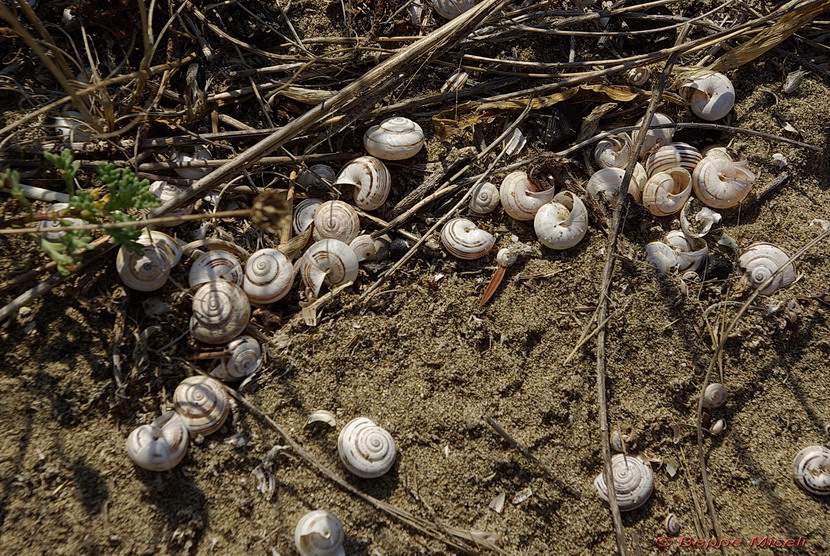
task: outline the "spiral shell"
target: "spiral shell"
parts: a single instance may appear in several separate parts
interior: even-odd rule
[[[674,513],[669,513],[664,521],[664,526],[668,535],[672,536],[676,536],[680,532],[681,528],[681,524],[679,520]]]
[[[472,221],[462,218],[454,218],[445,224],[441,232],[441,241],[444,246],[451,254],[460,259],[471,260],[482,257],[490,251],[496,242],[494,236],[488,232],[477,227]]]
[[[174,158],[174,162],[178,164],[200,161],[205,161],[213,159],[210,153],[205,147],[199,145],[194,148],[193,155],[182,153],[177,153]],[[211,172],[213,168],[209,167],[178,167],[173,170],[181,177],[187,179],[197,180],[205,176]]]
[[[193,314],[190,321],[190,329],[194,339],[211,344],[219,344],[227,342],[241,333],[246,327],[250,319],[251,310],[249,301],[242,288],[233,283],[221,280],[207,283],[199,288],[194,295],[192,305]]]
[[[677,267],[678,271],[697,270],[703,265],[708,255],[708,247],[705,241],[687,236],[680,230],[673,230],[666,235],[664,240],[675,252],[677,259]]]
[[[325,185],[334,183],[336,176],[336,172],[329,166],[325,164],[315,164],[300,171],[296,179],[296,183],[307,188],[310,187],[320,187]]]
[[[181,195],[184,189],[175,185],[162,181],[153,181],[148,187],[149,190],[164,203],[176,198]],[[194,204],[187,204],[169,213],[171,216],[190,214],[194,208]]]
[[[384,204],[391,190],[391,177],[388,170],[381,160],[372,156],[363,156],[349,162],[338,174],[335,185],[353,185],[356,189],[354,200],[356,205],[360,208],[368,211],[377,209]]]
[[[491,212],[500,204],[500,198],[499,189],[493,184],[489,182],[482,182],[475,187],[469,202],[469,208],[473,213],[483,215]]]
[[[243,288],[251,303],[259,305],[264,305],[275,302],[283,298],[290,290],[294,281],[294,272],[292,263],[283,253],[276,249],[263,249],[253,253],[246,263],[243,284]]]
[[[534,230],[541,243],[549,248],[559,250],[566,249],[574,246],[582,240],[587,233],[588,223],[588,215],[587,210],[582,201],[574,194],[568,191],[564,191],[555,195],[551,203],[543,205],[536,214],[534,221]]]
[[[466,11],[474,7],[476,3],[475,0],[433,0],[433,7],[439,15],[447,19],[453,19]]]
[[[183,459],[188,447],[189,436],[188,431],[181,417],[174,411],[167,411],[148,425],[143,425],[133,430],[128,437],[126,443],[126,449],[130,458],[138,466],[151,471],[165,471],[173,468]]]
[[[165,251],[172,266],[177,265],[181,258],[183,253],[182,248],[183,242],[174,238],[167,234],[156,230],[144,229],[136,242],[142,245],[149,246],[154,246]]]
[[[225,281],[233,283],[239,286],[243,285],[244,275],[242,267],[238,259],[232,254],[223,250],[212,250],[204,253],[197,258],[192,265],[189,272],[188,281],[191,288],[207,283],[217,281]]]
[[[770,295],[779,289],[789,286],[795,279],[795,268],[792,263],[786,264],[790,257],[782,250],[776,246],[768,243],[756,243],[749,246],[739,258],[739,265],[747,271],[749,280],[753,287],[758,288],[775,272],[780,268],[782,268],[770,284],[760,291],[760,295]]]
[[[550,202],[554,195],[554,188],[544,191],[539,191],[537,186],[531,181],[526,173],[522,171],[515,171],[505,177],[500,187],[500,199],[505,212],[516,220],[525,221],[533,220],[536,213],[542,205]]]
[[[691,178],[689,172],[682,168],[676,167],[664,172],[659,172],[650,177],[646,183],[641,193],[643,206],[655,216],[666,216],[674,214],[680,211],[688,199],[692,191]]]
[[[659,172],[665,172],[674,167],[681,167],[687,170],[691,174],[699,161],[702,159],[701,153],[694,147],[688,144],[680,142],[676,142],[660,147],[648,156],[645,167],[646,171],[649,176],[653,175]]]
[[[646,260],[650,265],[656,268],[661,275],[664,275],[671,270],[675,270],[678,265],[677,254],[670,246],[665,243],[659,241],[650,243],[645,246]]]
[[[352,473],[363,478],[373,478],[378,477],[388,472],[394,463],[396,455],[396,446],[390,434],[384,429],[378,426],[370,419],[363,417],[352,420],[343,427],[338,438],[338,452],[341,460],[346,468]]]
[[[364,234],[356,237],[349,244],[349,246],[355,253],[359,262],[375,260],[378,252],[378,243],[368,234]]]
[[[119,249],[116,259],[116,268],[123,283],[128,287],[137,291],[154,291],[160,289],[166,282],[170,275],[172,264],[169,251],[156,245],[142,245],[141,256],[129,251],[122,245]]]
[[[343,545],[345,536],[342,524],[338,518],[329,512],[321,510],[315,510],[304,515],[297,524],[294,535],[295,545],[301,556],[345,556]]]
[[[608,167],[599,170],[590,177],[586,185],[586,190],[592,197],[609,202],[618,196],[624,178],[625,172],[624,168]],[[644,168],[641,164],[637,163],[628,187],[628,192],[635,200],[639,202],[641,197],[641,188],[647,182]]]
[[[262,353],[260,343],[254,338],[247,335],[242,335],[228,343],[226,350],[229,354],[225,360],[221,363],[210,373],[212,377],[228,382],[239,381],[255,373],[262,366]]]
[[[633,68],[626,73],[626,78],[630,84],[639,87],[647,83],[651,76],[651,72],[649,68],[644,66]]]
[[[594,159],[601,168],[624,168],[631,154],[632,145],[630,136],[626,133],[622,133],[600,140],[597,144],[594,150]]]
[[[646,133],[646,136],[642,145],[640,155],[642,157],[648,155],[655,147],[659,147],[671,143],[674,134],[675,128],[661,128],[657,129],[649,128]],[[669,117],[661,113],[654,113],[651,122],[650,126],[670,124],[674,123]],[[632,137],[632,142],[636,142],[637,136],[637,130]],[[643,117],[634,125],[639,126],[643,124]]]
[[[292,218],[292,229],[295,235],[299,236],[305,232],[309,226],[313,223],[315,214],[318,207],[324,202],[320,199],[314,198],[308,198],[298,203],[294,208]]]
[[[313,244],[305,253],[298,263],[299,271],[305,286],[311,288],[314,296],[318,295],[323,283],[333,287],[355,281],[358,275],[359,265],[356,254],[348,245],[341,241],[333,239],[324,239]]]
[[[369,154],[383,160],[403,160],[414,156],[420,151],[424,144],[424,134],[420,125],[406,117],[394,117],[383,120],[380,124],[368,129],[364,136],[364,145]]]
[[[732,83],[724,74],[716,72],[706,72],[693,77],[684,82],[678,89],[680,96],[689,103],[692,111],[699,117],[708,121],[712,121],[720,119],[727,115],[734,105],[735,101],[735,92]]]
[[[228,415],[230,406],[227,393],[222,385],[215,379],[202,376],[194,376],[184,379],[177,387],[173,396],[173,405],[190,434],[207,436],[218,430],[224,423]]]
[[[728,391],[725,385],[718,383],[710,383],[704,391],[703,402],[703,407],[710,409],[718,408],[724,405],[728,397]]]
[[[336,239],[348,243],[360,234],[360,223],[358,214],[352,206],[342,201],[335,200],[323,202],[317,209],[314,218],[314,228],[312,234],[315,241],[319,241],[323,239]]]
[[[631,511],[644,505],[652,493],[654,484],[653,473],[649,465],[638,456],[619,454],[615,454],[612,458],[612,470],[614,477],[614,483],[617,502],[621,511]],[[600,473],[594,480],[594,485],[603,501],[608,502],[608,489],[604,475]]]
[[[77,226],[86,224],[85,220],[74,218],[62,218],[58,220],[43,220],[39,221],[37,227],[40,229],[58,229],[64,225],[71,226]],[[63,231],[43,232],[41,236],[48,241],[57,242],[67,233]],[[49,210],[55,212],[69,208],[69,203],[53,203]]]
[[[700,201],[713,208],[729,208],[735,206],[745,199],[748,194],[755,179],[754,174],[746,168],[744,162],[734,162],[722,149],[713,149],[696,165],[692,177],[692,181],[695,194]]]
[[[793,470],[795,482],[802,488],[811,494],[818,496],[830,495],[830,449],[823,446],[808,446],[801,450],[794,459]]]

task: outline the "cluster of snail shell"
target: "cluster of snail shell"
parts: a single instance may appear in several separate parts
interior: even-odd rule
[[[616,498],[620,511],[629,511],[637,509],[646,503],[654,490],[654,476],[649,463],[636,455],[616,454],[612,456],[611,462]],[[600,473],[594,480],[594,485],[601,499],[605,502],[609,502],[608,489],[604,473]]]

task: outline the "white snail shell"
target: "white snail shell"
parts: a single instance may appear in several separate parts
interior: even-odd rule
[[[155,245],[142,245],[142,255],[137,255],[129,251],[122,245],[119,249],[116,259],[116,268],[123,283],[128,287],[137,291],[154,291],[160,289],[168,279],[173,265],[168,249]]]
[[[193,155],[181,153],[177,153],[173,160],[177,163],[182,163],[212,160],[210,152],[204,147],[199,145],[194,148]],[[197,180],[205,176],[211,172],[213,168],[209,167],[178,167],[173,170],[181,177],[187,179]]]
[[[226,359],[211,372],[211,376],[220,380],[230,382],[238,381],[256,372],[262,366],[262,353],[260,343],[252,336],[242,335],[229,342],[226,349],[229,354]]]
[[[475,0],[433,0],[433,7],[438,14],[447,19],[452,19],[454,18],[475,6]]]
[[[587,232],[588,224],[588,214],[585,206],[579,197],[568,191],[562,191],[554,196],[551,202],[542,206],[536,214],[534,221],[534,230],[541,243],[549,248],[559,250],[573,247],[583,239]]]
[[[391,177],[388,170],[381,160],[372,156],[363,156],[349,162],[338,174],[335,185],[353,185],[356,189],[354,196],[355,204],[360,208],[367,211],[374,210],[382,206],[386,200],[391,190]]]
[[[651,76],[651,70],[647,67],[644,66],[640,67],[633,68],[626,73],[626,77],[629,83],[635,86],[641,86],[645,84],[649,80]]]
[[[38,222],[38,229],[44,229],[59,228],[64,225],[61,221],[66,222],[66,226],[76,226],[86,224],[85,220],[74,218],[62,218],[59,220],[43,220]],[[48,241],[57,242],[64,236],[66,232],[60,231],[55,231],[51,232],[42,233],[41,236]],[[55,212],[69,208],[69,203],[53,203],[49,210]]]
[[[191,434],[207,436],[218,430],[224,423],[228,415],[230,406],[227,392],[219,382],[212,378],[201,376],[193,376],[185,379],[177,386],[173,396],[173,404],[176,411]]]
[[[624,168],[626,165],[631,154],[632,145],[630,136],[626,133],[620,133],[620,134],[603,139],[598,142],[594,150],[594,159],[601,168]]]
[[[713,435],[720,435],[726,430],[727,426],[725,419],[719,419],[713,423],[710,428],[710,433]]]
[[[233,283],[239,286],[243,285],[244,275],[242,267],[238,259],[232,254],[223,250],[212,250],[204,253],[197,258],[192,265],[189,272],[188,281],[191,288],[210,282],[218,281],[222,280]]]
[[[144,229],[136,242],[142,245],[151,246],[155,246],[167,252],[172,267],[179,263],[183,253],[182,248],[183,242],[174,238],[167,234],[156,230]]]
[[[488,232],[477,227],[472,221],[462,218],[454,218],[447,222],[442,229],[440,237],[443,245],[451,254],[460,259],[471,260],[482,257],[490,251],[496,242],[494,236]]]
[[[646,136],[642,146],[640,156],[644,156],[651,152],[655,146],[659,147],[671,143],[674,134],[675,128],[665,128],[655,129],[649,128],[646,133]],[[660,113],[654,113],[651,122],[650,126],[669,124],[675,123],[667,115]],[[643,117],[634,125],[639,126],[643,123]],[[632,140],[634,142],[637,136],[635,130]]]
[[[724,405],[728,397],[728,391],[725,385],[718,383],[710,383],[704,391],[703,402],[703,407],[710,409],[718,408]]]
[[[746,198],[755,179],[754,174],[746,168],[744,162],[734,162],[723,149],[711,149],[695,168],[692,177],[693,186],[695,194],[702,203],[714,208],[729,208],[738,204]]]
[[[491,212],[500,204],[500,195],[498,187],[489,182],[482,182],[476,186],[472,193],[469,203],[469,208],[473,213],[483,215]]]
[[[190,323],[190,329],[194,339],[211,344],[219,344],[224,343],[238,336],[246,327],[250,319],[251,310],[249,301],[242,288],[233,283],[221,280],[204,284],[196,292],[193,297],[192,307],[193,313]]]
[[[383,120],[380,124],[368,129],[364,136],[364,145],[368,153],[382,160],[403,160],[414,156],[420,151],[424,144],[424,134],[420,125],[406,117],[394,117]]]
[[[312,234],[315,241],[319,241],[323,239],[336,239],[348,243],[359,235],[360,229],[359,215],[350,204],[338,200],[323,202],[317,209],[314,216],[314,228]]]
[[[321,186],[334,183],[336,176],[336,172],[329,166],[325,164],[315,164],[300,171],[296,179],[296,183],[305,187],[317,186]]]
[[[148,189],[164,203],[178,197],[185,189],[163,181],[154,181],[149,185]],[[193,204],[187,204],[169,213],[171,215],[183,215],[192,213],[194,208]]]
[[[587,192],[593,197],[598,199],[601,198],[609,202],[613,199],[618,196],[625,173],[624,168],[608,167],[599,170],[590,177],[586,185]],[[641,198],[641,189],[647,181],[645,171],[642,165],[637,162],[628,187],[628,192],[635,200],[639,202]]]
[[[633,455],[615,454],[611,460],[617,502],[621,511],[628,511],[636,509],[644,505],[652,493],[654,480],[652,471],[649,465],[638,456]],[[603,472],[594,479],[594,485],[603,501],[608,502],[608,489]]]
[[[753,287],[758,288],[776,271],[785,265],[790,257],[783,250],[776,246],[768,243],[756,243],[749,246],[739,258],[739,265],[747,271],[749,280]],[[791,263],[786,265],[767,287],[760,291],[760,295],[770,295],[779,289],[789,286],[795,279],[795,266]]]
[[[356,280],[358,275],[359,265],[355,252],[344,242],[333,239],[324,239],[313,244],[306,252],[298,263],[299,271],[304,284],[311,289],[316,297],[319,293],[324,282],[332,288]]]
[[[349,243],[349,246],[355,253],[359,262],[375,260],[378,252],[378,243],[368,234],[364,234],[356,237]]]
[[[307,198],[295,205],[292,217],[292,227],[294,234],[298,236],[305,232],[312,223],[317,209],[323,202],[321,199],[313,198]]]
[[[694,214],[694,218],[689,218],[693,209],[693,198],[690,198],[681,210],[680,217],[681,228],[687,236],[695,238],[701,238],[708,234],[714,224],[720,223],[722,217],[719,213],[712,211],[709,207],[704,207]]]
[[[155,471],[165,471],[173,468],[183,459],[188,447],[189,434],[181,417],[173,411],[168,411],[148,425],[143,425],[133,430],[127,438],[126,447],[128,454],[135,464],[144,469]]]
[[[315,510],[304,515],[297,524],[294,535],[295,545],[301,556],[345,556],[343,545],[345,535],[342,524],[338,518],[329,512],[321,510]]]
[[[675,536],[679,533],[681,528],[681,524],[677,517],[673,514],[668,514],[664,522],[665,529],[667,534],[671,536]]]
[[[276,249],[263,249],[253,253],[246,263],[243,284],[243,288],[251,303],[261,305],[273,303],[283,298],[290,290],[294,281],[294,270],[291,262],[286,255]]]
[[[688,171],[679,167],[675,167],[663,172],[659,172],[651,176],[646,183],[641,193],[643,206],[651,213],[656,216],[666,216],[674,214],[681,210],[690,196],[692,190],[691,177]]]
[[[505,212],[516,220],[525,221],[533,220],[536,213],[542,205],[550,202],[554,195],[554,188],[544,191],[539,191],[537,186],[531,181],[526,173],[522,171],[515,171],[505,177],[500,187],[500,199]]]
[[[441,87],[440,93],[453,92],[461,90],[464,86],[469,78],[469,74],[460,69],[452,73]]]
[[[716,72],[707,72],[689,79],[680,86],[678,91],[681,97],[690,104],[691,110],[699,117],[708,121],[717,120],[727,115],[734,105],[735,101],[735,92],[732,83],[724,74]]]
[[[697,238],[693,238],[686,236],[681,230],[672,230],[666,236],[664,240],[674,251],[677,257],[677,267],[678,271],[695,270],[699,269],[705,261],[708,255],[708,247],[705,242]]]
[[[363,478],[373,478],[378,477],[388,472],[394,463],[396,455],[396,446],[390,434],[384,429],[378,426],[370,419],[363,417],[352,420],[343,427],[338,438],[338,452],[341,460],[346,468],[352,473]]]
[[[801,488],[814,495],[825,496],[830,494],[830,449],[823,446],[809,446],[799,451],[794,460],[793,471],[795,481]]]
[[[648,156],[645,167],[646,171],[649,176],[659,172],[664,172],[670,169],[678,166],[684,168],[691,174],[699,161],[702,159],[701,153],[694,147],[686,143],[676,142],[661,147],[654,151]]]
[[[656,268],[661,275],[664,275],[671,270],[676,269],[678,265],[677,254],[670,246],[662,242],[658,241],[649,243],[645,246],[646,260],[649,264]]]

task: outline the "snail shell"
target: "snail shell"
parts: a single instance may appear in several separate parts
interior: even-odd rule
[[[56,130],[65,141],[70,142],[91,142],[92,134],[85,130],[91,129],[84,123],[84,118],[82,114],[76,111],[70,111],[64,112],[54,118],[54,126]]]
[[[230,355],[210,373],[212,377],[228,382],[232,382],[240,380],[255,373],[262,366],[262,353],[260,343],[254,338],[247,335],[242,335],[231,341],[227,346],[226,350]]]
[[[487,254],[495,244],[495,237],[488,232],[477,227],[472,221],[462,218],[454,218],[447,222],[442,229],[440,237],[443,245],[451,254],[460,259],[471,260],[479,258]]]
[[[646,260],[649,264],[656,268],[661,275],[665,275],[668,272],[677,268],[678,264],[677,254],[670,246],[665,243],[659,241],[650,243],[645,246]]]
[[[522,171],[515,171],[505,177],[500,187],[500,199],[505,212],[516,220],[525,221],[533,220],[536,213],[542,205],[550,202],[554,195],[554,190],[539,191],[537,186],[531,181],[526,173]]]
[[[199,145],[194,148],[193,155],[181,153],[177,153],[173,161],[178,164],[200,161],[205,161],[213,159],[210,153],[205,147]],[[197,180],[205,176],[211,172],[213,168],[209,167],[178,167],[173,170],[181,177],[187,179]]]
[[[155,246],[165,251],[167,254],[172,266],[177,265],[183,255],[182,248],[183,243],[167,234],[156,230],[144,229],[136,242],[142,245],[151,246]]]
[[[619,193],[625,173],[624,168],[608,167],[597,171],[590,177],[586,185],[587,192],[594,198],[602,198],[606,201],[612,201]],[[641,197],[640,191],[642,187],[647,181],[645,171],[642,165],[637,163],[628,187],[628,192],[633,198],[639,202]]]
[[[149,185],[148,189],[164,203],[179,196],[185,189],[163,181],[155,181]],[[171,215],[183,215],[192,213],[194,208],[193,204],[187,204],[169,213]]]
[[[187,450],[189,437],[187,428],[179,415],[174,411],[167,411],[148,425],[143,425],[133,430],[127,438],[126,447],[128,454],[135,464],[150,471],[165,471],[173,468],[182,460]]]
[[[414,156],[420,151],[424,144],[424,134],[420,125],[406,117],[394,117],[383,120],[380,124],[368,129],[364,136],[364,145],[369,154],[384,160],[403,160]]]
[[[292,217],[292,228],[295,235],[302,235],[312,223],[317,209],[323,202],[322,199],[308,198],[295,205]]]
[[[334,183],[336,176],[336,172],[329,166],[325,164],[316,164],[302,170],[298,175],[296,179],[296,183],[307,188],[310,187],[320,187],[325,185]]]
[[[677,267],[678,271],[695,270],[699,269],[705,261],[708,255],[708,247],[706,243],[700,239],[687,237],[681,230],[673,230],[668,233],[664,240],[675,252],[677,259]]]
[[[349,246],[355,253],[359,262],[375,260],[378,252],[378,246],[377,241],[372,238],[370,234],[364,234],[356,237],[350,242]]]
[[[473,213],[483,215],[491,212],[500,204],[500,196],[499,189],[493,184],[489,182],[482,182],[475,187],[469,202],[469,208]]]
[[[674,134],[675,128],[662,128],[656,129],[648,128],[645,139],[641,148],[640,156],[646,156],[656,147],[662,146],[671,143]],[[654,113],[651,122],[651,126],[670,124],[674,123],[669,117],[661,113]],[[634,125],[639,126],[643,123],[643,117]],[[637,130],[632,137],[632,142],[635,142],[637,135]]]
[[[682,84],[678,90],[681,97],[690,104],[691,110],[699,117],[708,121],[712,121],[720,119],[727,115],[734,105],[735,101],[735,92],[732,83],[724,74],[716,72],[706,72],[693,77]]]
[[[686,203],[680,213],[680,218],[681,228],[686,235],[693,238],[701,238],[706,235],[711,230],[712,226],[720,222],[722,217],[719,213],[712,211],[709,207],[704,207],[694,214],[694,218],[690,218],[694,201],[691,197]]]
[[[247,262],[245,268],[243,288],[251,303],[262,305],[273,303],[283,298],[290,290],[294,281],[294,271],[292,263],[283,253],[276,249],[264,249],[254,252]]]
[[[808,446],[801,450],[794,459],[793,470],[795,482],[806,491],[817,496],[825,496],[830,494],[830,449],[823,446]]]
[[[232,254],[223,250],[212,250],[204,253],[197,258],[192,265],[189,272],[188,281],[191,288],[207,283],[217,281],[225,281],[233,283],[239,286],[243,285],[244,275],[242,267],[238,259]]]
[[[663,172],[659,172],[651,176],[646,183],[641,193],[643,206],[655,216],[667,216],[680,212],[692,192],[691,177],[688,171],[682,168],[676,167]]]
[[[749,246],[739,258],[739,265],[747,271],[750,283],[756,288],[760,288],[766,280],[789,260],[789,256],[782,250],[776,246],[768,243],[756,243]],[[789,262],[776,276],[770,284],[760,291],[760,295],[770,295],[779,289],[789,286],[795,279],[795,266]]]
[[[353,185],[356,189],[354,200],[356,205],[360,208],[367,211],[374,210],[382,206],[386,200],[391,190],[391,178],[388,170],[381,160],[372,156],[363,156],[351,161],[341,170],[336,179],[336,185]]]
[[[469,74],[461,69],[454,71],[442,86],[439,92],[442,93],[459,91],[463,88],[469,78]]]
[[[664,522],[665,529],[667,534],[671,536],[675,536],[679,533],[681,528],[681,524],[678,518],[673,514],[668,514]]]
[[[554,196],[552,202],[542,206],[536,214],[534,221],[534,229],[538,238],[542,244],[552,249],[562,250],[572,247],[581,241],[587,233],[588,223],[588,215],[587,210],[582,201],[574,194],[568,191],[562,191]]]
[[[746,168],[744,162],[735,162],[721,149],[713,149],[698,163],[693,172],[692,179],[695,194],[702,203],[714,208],[730,208],[744,200],[749,193],[755,177],[753,173]]]
[[[691,174],[699,161],[703,158],[701,154],[695,147],[685,143],[677,142],[660,147],[649,155],[646,162],[646,171],[649,176],[659,172],[664,172],[670,169],[678,166],[684,168]]]
[[[211,344],[219,344],[227,342],[241,333],[246,327],[250,319],[251,310],[249,301],[242,288],[231,282],[221,280],[207,283],[199,288],[194,295],[192,305],[193,314],[190,321],[190,329],[194,339]]]
[[[353,420],[344,426],[338,438],[338,452],[341,460],[346,468],[352,473],[363,478],[373,478],[378,477],[388,472],[394,463],[396,455],[396,446],[390,434],[384,429],[378,426],[370,419],[362,417]]]
[[[62,218],[59,220],[43,220],[38,222],[38,229],[44,229],[59,228],[64,225],[62,222],[67,222],[66,226],[74,226],[87,224],[84,220],[75,218]],[[66,232],[59,231],[41,233],[41,236],[48,241],[57,242],[64,236]],[[55,212],[69,208],[69,203],[53,203],[49,210]]]
[[[439,15],[447,19],[452,19],[456,17],[475,6],[475,0],[433,0],[433,7]]]
[[[202,376],[193,376],[185,379],[177,386],[173,396],[173,404],[176,411],[191,434],[207,436],[218,430],[224,423],[228,415],[230,406],[227,393],[222,385],[215,379]]]
[[[348,243],[360,234],[360,223],[358,214],[352,206],[342,201],[335,200],[322,203],[317,209],[314,216],[314,228],[312,234],[315,241],[319,241],[323,239],[336,239]]]
[[[630,158],[632,146],[630,136],[626,133],[622,133],[603,139],[598,142],[594,150],[594,159],[601,168],[624,168]]]
[[[710,383],[704,391],[703,402],[703,407],[710,409],[718,408],[724,405],[728,397],[728,391],[725,385],[718,383]]]
[[[643,66],[639,67],[633,68],[626,73],[626,78],[630,84],[638,87],[643,85],[649,80],[651,76],[651,70],[647,67]]]
[[[615,454],[612,458],[612,468],[617,502],[621,511],[629,511],[641,507],[648,499],[652,493],[654,480],[652,471],[649,465],[638,456]],[[600,473],[594,480],[594,485],[603,501],[608,502],[608,490],[604,474]]]
[[[131,289],[139,291],[154,291],[160,289],[166,282],[170,275],[172,264],[169,251],[156,245],[142,245],[142,252],[140,256],[128,250],[122,245],[119,249],[116,259],[116,268],[123,283]]]
[[[345,556],[343,545],[345,536],[342,524],[338,518],[329,512],[321,510],[315,510],[304,515],[297,524],[294,535],[295,545],[301,556]]]
[[[305,286],[311,288],[314,295],[317,296],[324,282],[332,288],[356,280],[358,275],[359,265],[355,252],[344,242],[334,239],[324,239],[313,244],[299,261],[299,271]]]
[[[726,429],[727,425],[725,419],[718,419],[710,428],[710,433],[713,435],[719,435],[723,433]]]

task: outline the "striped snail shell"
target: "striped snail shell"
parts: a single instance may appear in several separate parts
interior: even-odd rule
[[[795,279],[795,268],[792,263],[786,264],[790,257],[777,246],[767,243],[756,243],[749,246],[739,258],[739,265],[747,271],[749,280],[753,287],[760,288],[763,284],[774,272],[783,267],[770,284],[760,291],[760,295],[770,295],[779,289],[789,286]]]
[[[149,185],[148,189],[164,203],[173,199],[181,195],[184,189],[175,185],[162,181],[155,181]],[[183,215],[192,213],[194,206],[193,204],[187,204],[169,213],[170,216]]]
[[[734,105],[735,101],[735,92],[732,83],[724,74],[716,72],[706,72],[697,75],[687,80],[679,87],[678,92],[683,99],[688,102],[693,113],[704,120],[711,121],[720,119],[727,115]]]
[[[592,197],[609,201],[618,196],[624,178],[625,172],[624,168],[608,167],[599,170],[590,177],[586,185],[586,190]],[[640,191],[642,187],[647,181],[645,171],[642,165],[637,163],[628,186],[628,192],[633,198],[639,202],[641,197]]]
[[[334,239],[324,239],[313,244],[306,252],[298,263],[299,271],[305,286],[310,288],[316,298],[324,282],[331,287],[336,287],[354,281],[358,277],[359,264],[355,252],[344,242]]]
[[[292,229],[295,235],[302,235],[314,221],[314,216],[318,207],[324,202],[320,199],[314,198],[307,198],[298,203],[294,208],[292,218]]]
[[[468,206],[472,213],[483,215],[491,212],[500,204],[500,198],[499,189],[493,184],[489,182],[483,182],[474,187]]]
[[[142,245],[151,246],[155,246],[165,251],[167,254],[172,266],[177,265],[183,255],[182,247],[184,243],[176,239],[165,233],[156,230],[144,229],[136,242]]]
[[[192,308],[193,312],[190,322],[190,329],[193,336],[196,340],[211,344],[219,344],[227,342],[241,333],[246,327],[250,319],[251,310],[249,301],[242,288],[231,282],[220,280],[203,284],[193,296]]]
[[[148,425],[143,425],[133,430],[127,438],[126,447],[129,456],[135,464],[144,469],[152,471],[165,471],[173,468],[183,459],[188,447],[189,436],[188,431],[181,417],[174,411],[167,411]]]
[[[388,472],[394,463],[396,455],[396,446],[390,434],[384,429],[378,426],[370,419],[362,417],[351,421],[342,429],[338,438],[338,451],[340,458],[344,465],[351,473],[363,478],[373,478],[378,477]]]
[[[192,155],[183,153],[177,153],[174,158],[175,164],[181,164],[185,163],[211,160],[212,157],[208,149],[201,145],[197,145]],[[186,179],[197,180],[205,176],[211,172],[213,168],[206,166],[204,167],[177,167],[173,169],[179,176]]]
[[[242,267],[238,259],[232,254],[223,250],[211,250],[200,255],[192,265],[189,272],[188,281],[191,288],[207,283],[221,280],[233,283],[240,286],[243,284],[244,276]]]
[[[703,402],[703,407],[709,409],[713,409],[721,407],[725,404],[728,397],[728,391],[725,385],[718,383],[710,383],[704,391]]]
[[[666,216],[674,214],[681,210],[690,196],[692,190],[691,177],[688,171],[679,167],[675,167],[663,172],[657,172],[648,179],[641,193],[642,197],[641,204],[655,216]]]
[[[534,229],[538,238],[542,244],[552,249],[560,250],[572,247],[581,241],[587,233],[588,223],[588,214],[585,206],[579,197],[568,191],[562,191],[554,196],[553,201],[542,206],[536,214],[534,221]]]
[[[383,160],[403,160],[414,156],[420,151],[424,144],[424,134],[420,125],[406,117],[392,117],[384,120],[378,125],[370,127],[364,135],[364,145],[369,154]]]
[[[626,133],[622,133],[600,140],[597,144],[594,150],[594,159],[601,168],[624,168],[631,154],[632,145],[630,136]]]
[[[57,229],[64,225],[71,226],[77,226],[86,224],[85,220],[74,218],[61,218],[58,220],[43,220],[39,221],[37,227],[40,229],[49,229],[53,228]],[[45,240],[53,242],[57,242],[64,236],[66,232],[60,231],[53,231],[40,234]],[[55,212],[69,208],[69,203],[53,203],[49,210]]]
[[[674,134],[675,128],[657,128],[659,129],[648,128],[640,153],[641,157],[647,156],[655,147],[659,147],[671,143]],[[667,115],[660,113],[654,113],[651,122],[651,126],[670,124],[675,123]],[[636,142],[637,136],[637,130],[632,137],[632,142]],[[643,117],[634,125],[639,126],[643,124]]]
[[[671,270],[675,270],[678,265],[677,253],[666,243],[659,241],[649,243],[645,246],[646,260],[650,265],[656,268],[661,275],[665,275]]]
[[[364,234],[356,237],[349,243],[349,246],[355,253],[359,262],[375,260],[378,250],[378,246],[375,240],[368,234]]]
[[[538,187],[531,181],[526,172],[520,171],[515,171],[505,177],[500,187],[500,199],[505,212],[516,220],[525,221],[533,220],[536,213],[542,205],[550,202],[554,195],[554,188],[544,191],[539,191]]]
[[[116,259],[116,267],[121,280],[129,288],[138,291],[154,291],[160,289],[168,280],[173,264],[168,249],[155,245],[143,245],[140,256],[128,250],[123,244],[119,249]]]
[[[343,545],[345,536],[342,524],[338,518],[329,512],[321,510],[315,510],[304,515],[297,524],[294,535],[295,545],[301,556],[345,556]]]
[[[460,259],[471,260],[482,257],[490,251],[496,242],[494,236],[488,232],[477,227],[472,221],[462,218],[454,218],[447,222],[442,229],[440,237],[443,245],[451,254]]]
[[[183,380],[177,387],[173,396],[173,402],[174,408],[191,434],[207,436],[218,430],[224,423],[228,415],[230,406],[227,392],[221,384],[213,378],[202,376],[192,376]]]
[[[336,239],[348,243],[360,234],[360,223],[358,214],[352,206],[342,201],[334,200],[323,202],[317,209],[314,216],[314,228],[312,234],[314,240],[319,241],[323,239]]]
[[[734,162],[723,149],[711,149],[695,168],[692,177],[692,182],[695,194],[700,201],[713,208],[729,208],[737,205],[746,198],[755,179],[754,174],[745,167],[745,162]]]
[[[678,271],[695,270],[699,269],[704,263],[708,255],[708,247],[705,241],[697,238],[688,237],[681,230],[673,230],[666,235],[664,240],[675,252],[677,259],[677,267]]]
[[[432,0],[433,7],[439,15],[447,19],[453,19],[476,5],[475,0]]]
[[[335,185],[351,185],[355,187],[354,201],[359,208],[369,211],[377,209],[384,204],[391,190],[391,177],[388,170],[381,160],[372,156],[362,156],[349,162],[338,174]]]
[[[830,449],[823,446],[808,446],[801,450],[794,459],[793,470],[795,482],[802,488],[811,494],[818,496],[830,495]]]
[[[263,249],[253,253],[246,263],[243,284],[243,288],[251,303],[261,305],[273,303],[283,298],[290,290],[294,281],[294,270],[291,262],[286,255],[276,249]]]
[[[307,188],[316,186],[318,187],[334,183],[336,176],[336,172],[329,166],[325,164],[315,164],[300,171],[296,179],[296,183]]]
[[[262,366],[262,353],[260,343],[252,336],[242,335],[228,343],[226,350],[229,354],[209,375],[223,381],[230,382],[239,381],[256,372]]]
[[[653,491],[654,481],[653,473],[649,465],[638,456],[634,455],[614,454],[611,461],[616,497],[620,511],[628,511],[636,509],[646,503]],[[604,474],[600,473],[594,480],[594,485],[603,501],[608,502],[608,489]]]
[[[694,147],[686,143],[676,142],[660,147],[649,155],[646,162],[646,171],[649,176],[653,175],[659,172],[664,172],[675,167],[681,167],[687,170],[691,174],[697,164],[702,158],[701,153]]]

